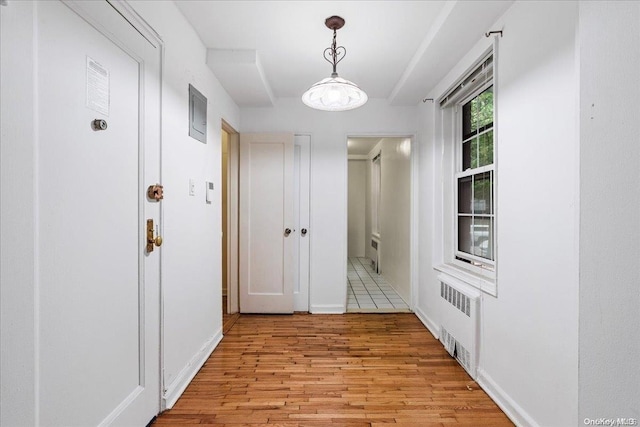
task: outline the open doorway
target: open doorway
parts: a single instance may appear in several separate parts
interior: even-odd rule
[[[411,161],[411,137],[366,137],[362,138],[348,138],[348,231],[347,312],[386,312],[409,311],[411,298]]]
[[[237,132],[223,120],[221,135],[221,179],[222,239],[222,302],[223,324],[223,335],[231,328],[239,316],[238,285],[238,210],[239,136]]]

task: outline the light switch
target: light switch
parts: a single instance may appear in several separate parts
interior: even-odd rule
[[[195,181],[194,179],[190,179],[189,182],[189,195],[191,196],[195,196]]]

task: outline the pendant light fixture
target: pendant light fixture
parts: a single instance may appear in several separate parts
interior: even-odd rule
[[[333,41],[331,46],[324,51],[324,57],[333,67],[333,71],[330,77],[324,79],[316,83],[302,95],[302,101],[308,106],[315,109],[327,111],[344,111],[357,108],[365,104],[369,97],[354,83],[338,76],[336,69],[337,64],[346,56],[346,49],[342,46],[336,47],[336,34],[337,30],[343,27],[345,23],[344,19],[338,16],[331,16],[325,20],[325,24],[329,29],[333,30]]]

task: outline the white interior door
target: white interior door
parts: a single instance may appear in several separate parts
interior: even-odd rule
[[[310,185],[310,135],[295,135],[294,146],[294,226],[296,231],[293,235],[295,241],[293,266],[294,270],[294,311],[309,312],[309,266],[310,244],[310,231],[309,227],[310,219],[309,193]]]
[[[146,254],[144,234],[147,217],[159,222],[159,203],[145,198],[146,186],[159,181],[159,75],[160,59],[159,48],[148,41],[117,11],[108,2],[70,2],[68,6],[57,1],[37,2],[37,76],[38,130],[37,223],[39,324],[39,425],[146,425],[159,411],[159,250]],[[91,126],[94,119],[105,120],[107,129],[97,130]]]
[[[297,232],[294,227],[293,181],[294,139],[293,134],[240,134],[240,254],[239,265],[240,313],[293,313],[293,256],[295,240],[292,235]]]

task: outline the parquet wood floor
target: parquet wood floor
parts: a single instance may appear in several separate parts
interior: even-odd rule
[[[389,425],[402,426],[513,426],[511,422],[487,395],[446,352],[413,314],[403,314],[292,315],[241,315],[172,409],[160,415],[154,423],[158,426],[176,426],[190,424],[240,426],[380,427]]]

